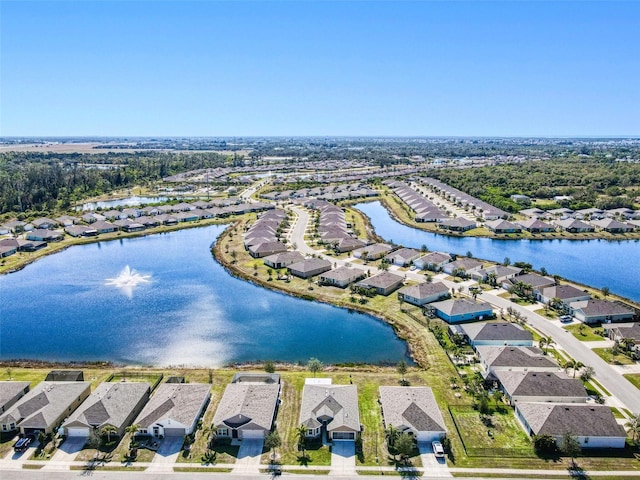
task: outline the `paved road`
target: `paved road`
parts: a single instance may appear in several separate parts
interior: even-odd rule
[[[615,368],[607,363],[579,340],[566,330],[554,324],[545,318],[511,302],[507,299],[488,293],[482,293],[479,298],[505,310],[510,307],[520,312],[526,318],[528,323],[545,335],[553,338],[558,346],[565,350],[571,357],[594,368],[597,380],[614,396],[635,414],[640,413],[640,391],[617,372]]]

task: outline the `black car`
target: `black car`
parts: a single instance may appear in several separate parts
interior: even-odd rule
[[[17,452],[24,452],[34,440],[34,436],[30,435],[26,435],[28,436],[21,437],[14,445],[14,451]]]

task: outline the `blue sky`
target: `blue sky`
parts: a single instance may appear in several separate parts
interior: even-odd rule
[[[640,2],[330,2],[110,1],[40,2],[0,1],[0,136],[40,135],[219,136],[244,135],[392,135],[415,136],[640,135]]]

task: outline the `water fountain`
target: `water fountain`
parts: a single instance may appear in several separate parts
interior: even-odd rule
[[[142,275],[128,265],[126,265],[116,278],[107,278],[105,285],[114,286],[122,291],[128,298],[132,298],[133,294],[133,289],[140,284],[150,282],[151,275]]]

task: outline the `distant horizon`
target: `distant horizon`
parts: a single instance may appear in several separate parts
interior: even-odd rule
[[[316,134],[306,135],[269,135],[249,134],[247,135],[122,135],[1,135],[0,139],[102,139],[230,139],[246,138],[255,139],[303,139],[307,138],[316,139],[327,138],[350,139],[635,139],[640,140],[640,134],[634,135],[516,135],[345,135],[341,134],[331,135],[320,135]]]

